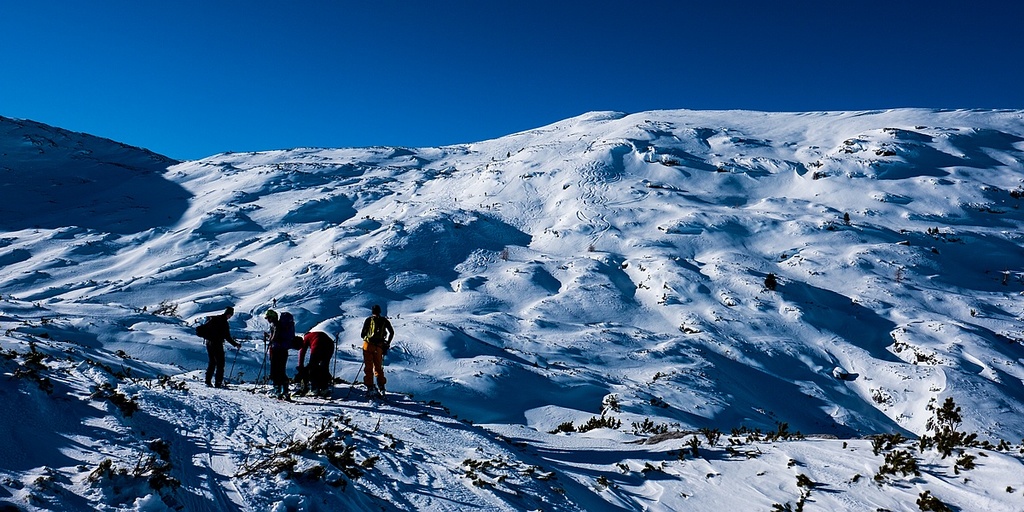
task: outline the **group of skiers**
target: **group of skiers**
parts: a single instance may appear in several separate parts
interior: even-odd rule
[[[333,378],[328,367],[335,351],[335,341],[326,332],[313,330],[300,337],[296,335],[294,319],[290,313],[268,309],[264,314],[264,318],[270,325],[270,330],[264,337],[270,368],[269,378],[273,386],[272,397],[291,400],[290,385],[292,381],[287,374],[288,350],[298,349],[298,364],[295,381],[301,384],[296,396],[310,394],[325,398],[329,397]],[[361,331],[364,375],[363,380],[368,397],[385,397],[387,382],[383,368],[383,360],[389,349],[394,336],[394,330],[389,320],[382,315],[380,305],[373,305],[371,315],[365,319]],[[224,388],[225,353],[223,344],[227,342],[239,349],[242,345],[232,337],[228,323],[235,310],[228,306],[222,314],[210,316],[205,323],[197,328],[197,334],[204,339],[209,360],[205,380],[207,387]]]

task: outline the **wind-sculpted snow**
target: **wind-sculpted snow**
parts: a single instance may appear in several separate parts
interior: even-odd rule
[[[145,176],[124,178],[115,192],[155,206],[107,200],[101,209],[64,199],[88,200],[100,171],[73,149],[100,143],[28,122],[14,122],[0,141],[33,172],[3,170],[4,189],[45,191],[57,206],[0,225],[0,319],[10,404],[52,399],[31,375],[70,373],[54,394],[76,397],[73,413],[104,423],[92,436],[117,447],[13,452],[0,468],[11,479],[52,478],[53,486],[95,496],[126,483],[107,476],[76,475],[75,466],[143,458],[151,437],[171,439],[170,475],[182,482],[178,491],[134,491],[140,501],[109,508],[191,508],[208,501],[226,509],[637,510],[769,509],[796,502],[803,491],[828,509],[908,509],[925,489],[962,509],[1024,509],[1020,480],[1021,468],[1018,440],[1024,438],[1024,336],[1020,298],[1024,291],[1024,112],[903,110],[798,113],[663,111],[628,114],[601,111],[493,140],[440,148],[342,148],[219,154],[199,161],[138,167],[139,150],[112,153]],[[333,374],[346,382],[360,379],[359,329],[372,304],[381,304],[398,333],[387,359],[389,386],[400,402],[375,409],[364,402],[280,404],[263,397],[265,312],[269,308],[294,313],[300,334],[318,324],[340,340]],[[993,444],[964,447],[981,464],[964,478],[962,453],[947,458],[903,441],[886,453],[862,437],[883,434],[916,439],[934,434],[934,411],[948,397],[963,409],[961,429]],[[228,354],[235,390],[198,387],[207,358],[193,327],[230,304],[237,309],[230,325],[244,347]],[[880,468],[891,451],[913,450],[924,472],[890,478]],[[16,488],[0,481],[0,500],[60,494],[32,484]],[[95,403],[116,403],[118,393],[133,396],[142,409],[130,418],[109,406],[105,417]],[[351,451],[336,459],[313,441],[328,431]],[[54,427],[70,438],[88,438],[90,433],[61,423]],[[29,372],[34,347],[52,359]],[[703,437],[736,429],[732,442]],[[41,431],[38,442],[57,443],[61,437]],[[804,441],[788,438],[795,430],[817,437]]]

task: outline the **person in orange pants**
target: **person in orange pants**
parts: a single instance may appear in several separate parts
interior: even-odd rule
[[[371,310],[372,314],[364,322],[360,335],[363,340],[364,374],[364,383],[366,387],[367,396],[371,397],[376,396],[384,397],[386,392],[385,386],[387,381],[383,369],[383,359],[389,349],[394,336],[394,330],[389,320],[381,315],[381,309],[380,305],[374,305]]]

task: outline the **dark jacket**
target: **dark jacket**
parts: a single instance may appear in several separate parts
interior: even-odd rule
[[[361,339],[375,345],[389,346],[394,336],[394,330],[389,320],[385,317],[377,315],[373,315],[365,319],[360,335]],[[371,320],[375,323],[379,322],[375,333],[371,333]]]
[[[224,314],[215,315],[208,317],[207,326],[207,332],[205,338],[207,342],[223,343],[225,340],[233,344],[237,343],[231,335],[228,320],[228,316],[225,312]]]

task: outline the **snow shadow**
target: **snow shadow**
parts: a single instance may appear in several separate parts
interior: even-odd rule
[[[117,234],[129,234],[175,223],[186,212],[191,194],[181,186],[164,178],[167,168],[179,162],[143,149],[129,146],[106,139],[53,127],[31,121],[0,117],[0,152],[3,156],[0,170],[0,229],[10,231],[39,228],[44,229],[66,228],[72,222],[79,227]]]
[[[59,160],[44,159],[5,163],[10,168],[0,180],[0,229],[7,231],[27,229],[58,229],[67,227],[69,221],[80,227],[108,233],[129,234],[172,225],[180,219],[188,207],[191,194],[181,186],[164,178],[161,174],[174,162],[154,157],[143,162],[127,163],[118,160],[108,161],[77,156]]]
[[[866,350],[872,357],[881,361],[900,362],[902,361],[886,349],[892,342],[889,333],[896,328],[897,324],[866,307],[839,293],[802,282],[788,282],[778,287],[777,292],[787,301],[800,305],[804,313],[801,318],[806,324],[823,333],[833,333],[850,344]]]
[[[74,451],[66,449],[70,447],[84,449],[75,439],[99,439],[106,436],[97,427],[90,424],[92,420],[104,417],[106,413],[79,397],[60,379],[51,379],[54,385],[49,394],[29,379],[5,378],[0,380],[0,399],[5,405],[0,413],[0,424],[5,426],[5,446],[0,452],[0,467],[8,471],[23,471],[38,467],[43,462],[52,467],[64,467],[76,465],[80,462],[71,456]],[[45,424],[48,428],[23,428]]]
[[[777,423],[787,423],[792,431],[799,431],[806,434],[827,434],[845,438],[856,437],[868,432],[899,432],[908,436],[914,435],[845,388],[847,383],[834,378],[829,371],[816,374],[808,372],[802,355],[786,353],[780,350],[760,368],[711,352],[705,354],[713,368],[716,385],[721,389],[715,394],[730,397],[730,408],[712,418],[713,424],[725,430],[742,426],[774,431]],[[839,422],[828,413],[837,405],[851,413],[850,421]],[[808,390],[816,388],[826,396],[816,396]]]
[[[929,145],[916,142],[896,144],[897,154],[904,157],[905,162],[879,162],[878,179],[889,180],[898,180],[919,177],[941,177],[949,174],[948,168],[961,167],[984,169],[997,168],[1003,164],[991,155],[990,151],[1009,153],[1019,152],[1014,145],[1024,139],[1012,134],[992,129],[973,129],[968,131],[941,135],[945,143],[949,145],[948,152]]]
[[[497,218],[475,214],[464,219],[452,221],[448,216],[439,216],[419,221],[410,226],[400,226],[382,244],[387,251],[375,266],[379,269],[380,281],[385,283],[386,288],[402,297],[427,291],[437,286],[447,286],[460,275],[455,268],[478,250],[498,252],[508,246],[527,246],[532,238],[527,234]]]
[[[357,213],[353,199],[343,195],[339,195],[331,197],[318,199],[306,202],[290,211],[281,221],[288,223],[315,223],[340,224],[354,217]]]

